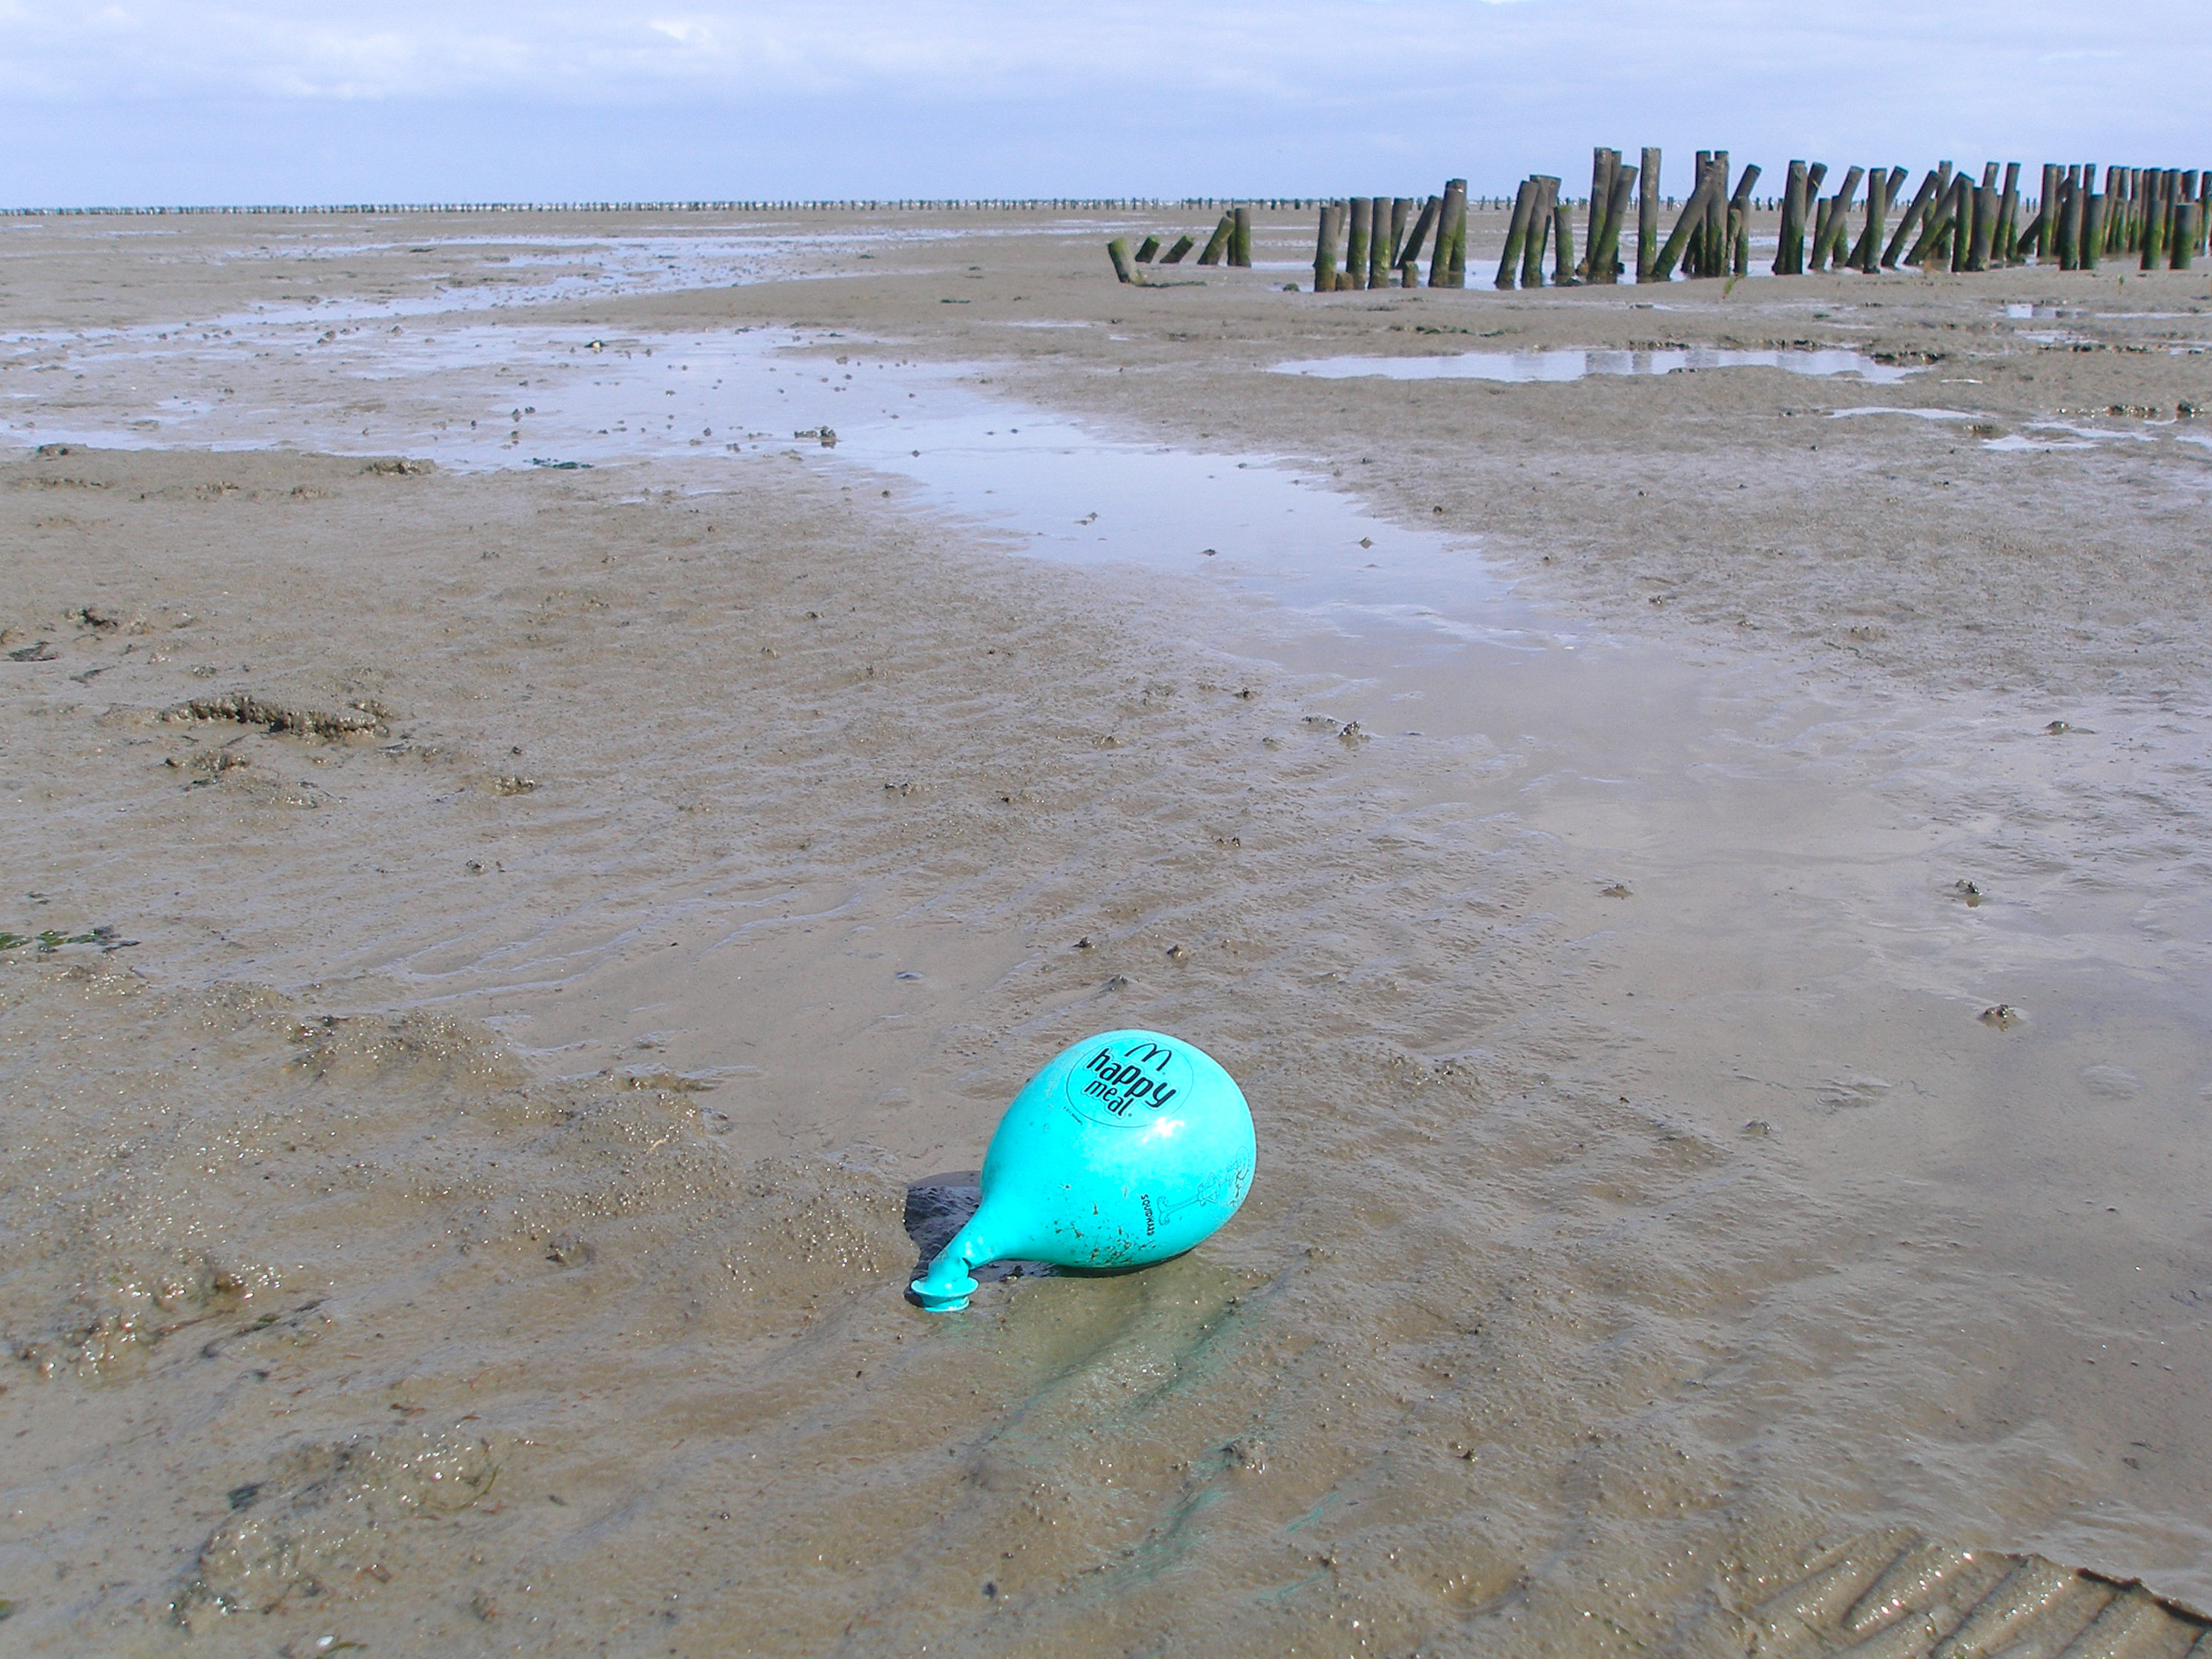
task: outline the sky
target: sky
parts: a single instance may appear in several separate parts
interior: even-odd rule
[[[601,0],[590,4],[489,0],[241,0],[70,4],[0,0],[0,205],[1106,196],[1243,197],[1427,193],[1454,175],[1492,195],[1533,171],[1587,183],[1591,145],[1664,147],[1663,186],[1686,192],[1696,149],[1718,146],[1778,175],[1792,156],[1844,164],[2066,161],[2211,166],[2212,7],[2204,0],[1871,0],[1785,6],[1745,0]]]

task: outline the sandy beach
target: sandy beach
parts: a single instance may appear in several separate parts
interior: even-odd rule
[[[2212,1613],[2212,1147],[2211,297],[2203,272],[1836,276],[1497,292],[1502,215],[1474,216],[1468,289],[1308,294],[1312,214],[1261,214],[1256,265],[1114,282],[1107,237],[1206,229],[1186,214],[557,215],[0,219],[0,1647],[21,1652],[1276,1655],[1924,1653],[1968,1623],[1960,1653],[2188,1655]],[[908,1301],[932,1205],[960,1202],[1006,1099],[1066,1043],[1123,1025],[1176,1031],[1224,1061],[1254,1105],[1260,1175],[1237,1219],[1188,1256],[1131,1276],[997,1279],[957,1316]]]

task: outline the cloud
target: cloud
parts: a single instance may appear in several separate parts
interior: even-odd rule
[[[318,154],[338,198],[349,167],[416,193],[578,194],[577,171],[680,194],[711,155],[738,158],[750,193],[1311,193],[1344,190],[1386,168],[1462,173],[1491,191],[1533,169],[1571,174],[1593,143],[1666,145],[1686,178],[1688,150],[1720,143],[1775,172],[1792,155],[1904,162],[2072,154],[2186,162],[2197,141],[2193,100],[2162,93],[2212,77],[2212,42],[2197,0],[2110,0],[2093,11],[2062,0],[1864,0],[1856,8],[1785,9],[1765,0],[684,0],[381,1],[374,8],[311,0],[131,0],[88,9],[38,0],[0,0],[0,131],[12,137],[11,187],[144,197],[157,177],[182,176],[200,192],[247,192],[252,177],[290,177]],[[418,142],[424,127],[482,132],[439,157]]]

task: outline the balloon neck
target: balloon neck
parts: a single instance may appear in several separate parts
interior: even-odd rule
[[[980,1209],[934,1259],[923,1278],[912,1282],[909,1288],[922,1307],[930,1311],[956,1311],[964,1309],[978,1285],[969,1271],[971,1267],[994,1260],[1001,1253],[986,1242],[980,1229],[986,1218]]]

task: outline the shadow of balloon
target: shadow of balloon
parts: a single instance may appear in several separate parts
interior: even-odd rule
[[[911,1183],[907,1190],[903,1224],[919,1255],[912,1278],[922,1278],[933,1261],[957,1234],[981,1206],[980,1171],[971,1170],[938,1174]],[[1050,1276],[1065,1271],[1039,1261],[1003,1260],[971,1267],[970,1276],[981,1285],[1010,1278]],[[907,1299],[919,1303],[909,1289]]]

